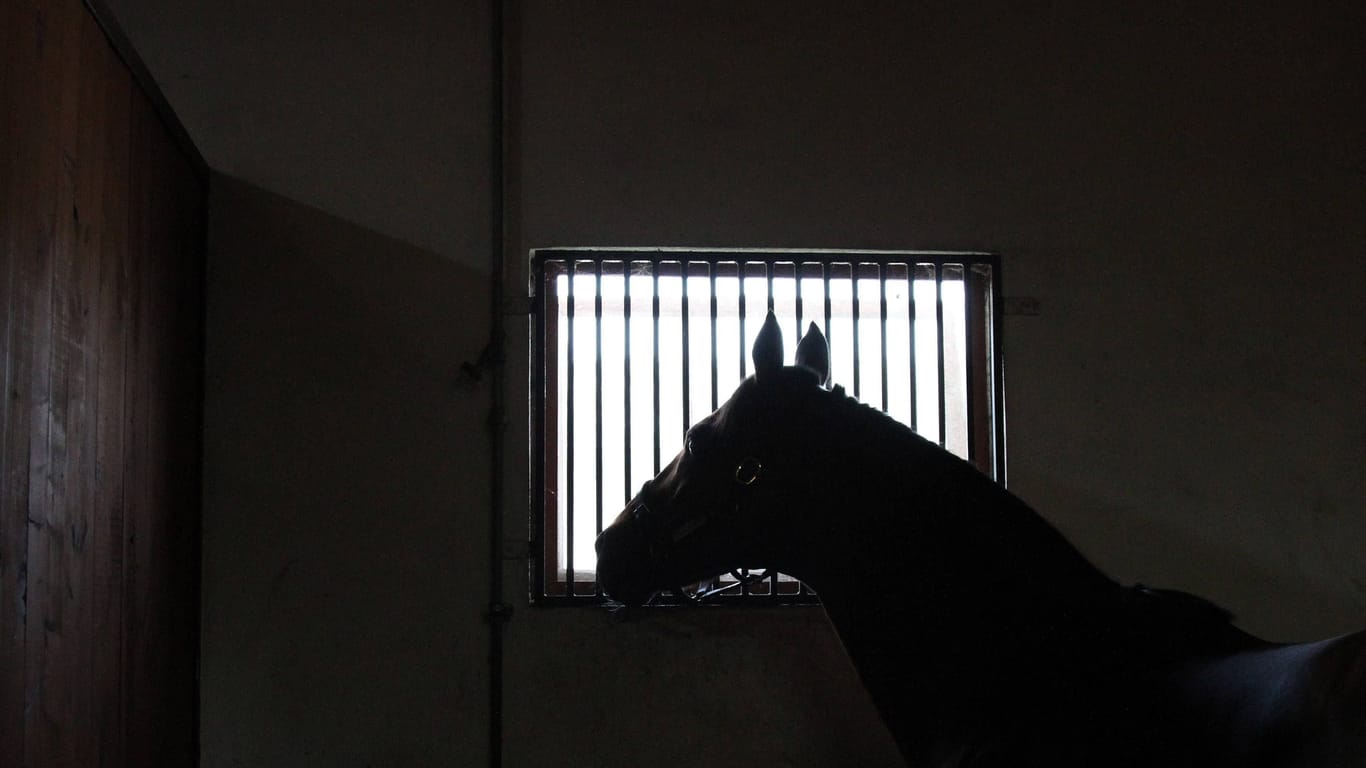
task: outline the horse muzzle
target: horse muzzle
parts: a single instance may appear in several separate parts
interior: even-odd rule
[[[604,592],[613,599],[630,606],[644,605],[659,589],[651,583],[654,572],[654,566],[645,537],[638,522],[628,518],[617,522],[605,529],[598,537],[595,545],[598,557],[597,578]]]

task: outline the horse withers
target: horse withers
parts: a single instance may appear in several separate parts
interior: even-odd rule
[[[814,323],[797,346],[795,366],[784,366],[782,334],[771,312],[752,348],[755,371],[725,404],[688,431],[684,450],[642,489],[598,540],[598,577],[607,594],[626,605],[644,605],[655,595],[756,563],[796,577],[814,588],[881,716],[911,766],[1244,766],[1291,768],[1366,766],[1366,632],[1299,646],[1271,644],[1235,628],[1228,614],[1205,600],[1180,592],[1119,585],[1094,566],[1028,506],[973,467],[883,414],[829,388],[828,344]]]

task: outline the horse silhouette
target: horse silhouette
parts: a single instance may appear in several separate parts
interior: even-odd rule
[[[756,370],[724,405],[689,430],[684,450],[641,490],[597,540],[598,576],[606,594],[627,605],[643,605],[657,592],[710,578],[745,565],[763,564],[812,585],[880,714],[910,766],[1240,766],[1290,768],[1366,766],[1366,631],[1309,644],[1268,643],[1235,627],[1224,610],[1192,594],[1119,584],[1085,559],[1063,536],[1020,500],[970,465],[878,411],[825,386],[829,376],[829,345],[814,323],[797,346],[795,366],[784,366],[782,334],[771,312],[751,350]]]

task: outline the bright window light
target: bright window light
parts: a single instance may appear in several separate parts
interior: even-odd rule
[[[933,265],[904,265],[898,277],[865,277],[849,268],[843,277],[756,276],[652,273],[650,263],[640,262],[614,272],[593,270],[554,276],[547,308],[555,313],[554,338],[546,340],[553,350],[555,379],[546,388],[555,399],[555,568],[559,573],[572,566],[576,580],[593,580],[595,534],[622,509],[631,496],[682,448],[686,429],[716,409],[749,373],[751,347],[771,303],[782,325],[788,364],[792,364],[797,339],[811,321],[825,332],[831,345],[831,381],[964,458],[969,458],[969,367],[964,267],[943,267],[936,278]]]

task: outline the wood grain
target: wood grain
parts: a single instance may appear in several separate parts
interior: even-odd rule
[[[194,765],[197,761],[197,666],[199,480],[205,178],[169,133],[166,122],[82,3],[71,0],[12,0],[3,4],[0,33],[0,309],[4,386],[0,460],[0,749],[5,767]]]

